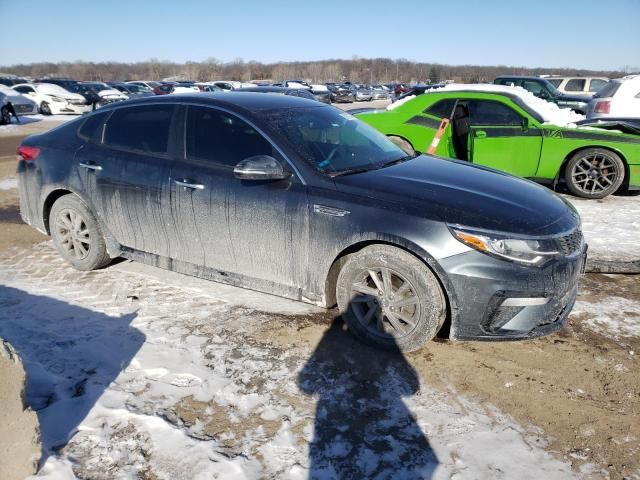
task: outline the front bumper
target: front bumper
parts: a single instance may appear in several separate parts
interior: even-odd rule
[[[497,259],[476,251],[471,251],[443,259],[439,262],[447,274],[455,303],[452,308],[451,338],[461,340],[520,340],[542,336],[558,330],[563,326],[576,300],[579,278],[586,260],[586,245],[582,251],[570,257],[562,257],[551,260],[543,267],[531,267]]]

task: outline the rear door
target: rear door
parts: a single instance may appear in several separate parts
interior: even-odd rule
[[[491,100],[467,100],[463,102],[468,106],[470,118],[469,150],[471,162],[494,168],[523,177],[534,177],[537,171],[542,145],[542,136],[540,130],[524,121],[524,117],[510,107],[500,102]]]
[[[75,160],[86,191],[94,211],[115,239],[123,246],[146,252],[171,257],[169,223],[170,223],[169,184],[173,132],[172,120],[175,109],[173,105],[163,104],[119,108],[112,112],[98,113],[90,116],[86,125],[93,121],[99,129],[81,127],[80,133],[85,132],[87,142],[76,154]],[[103,114],[107,123],[98,123]]]
[[[181,123],[185,129],[184,155],[177,160],[172,169],[172,192],[171,209],[174,226],[181,247],[176,253],[176,259],[222,271],[235,273],[269,282],[297,287],[303,283],[307,260],[308,214],[306,186],[294,175],[287,180],[269,181],[249,181],[236,179],[232,171],[239,161],[255,155],[270,155],[286,164],[276,149],[256,128],[234,114],[210,107],[187,106]]]

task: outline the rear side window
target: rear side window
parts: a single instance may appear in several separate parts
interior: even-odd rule
[[[595,96],[599,98],[613,97],[619,88],[621,84],[620,82],[611,81],[597,92]]]
[[[259,132],[242,120],[234,116],[215,109],[200,107],[189,107],[187,118],[186,152],[188,157],[232,167],[242,160],[251,156],[260,155],[274,155],[272,146]]]
[[[584,91],[586,83],[586,79],[570,79],[567,83],[565,87],[565,91],[569,91],[580,92]]]
[[[170,105],[153,105],[118,109],[112,115],[105,126],[104,143],[106,145],[140,151],[147,153],[162,154],[167,153],[170,126],[174,107]]]
[[[590,83],[589,92],[596,92],[598,91],[608,83],[608,81],[607,80],[597,79],[592,79]]]
[[[108,116],[110,112],[101,112],[90,115],[82,125],[79,130],[79,134],[86,139],[100,143],[102,140],[102,129],[104,122]]]
[[[440,118],[448,118],[451,116],[456,99],[444,99],[446,100],[441,100],[432,105],[423,112],[429,114]]]
[[[466,102],[469,109],[470,119],[472,125],[520,125],[522,120],[519,114],[507,106],[501,103],[493,101],[477,100],[470,100]]]

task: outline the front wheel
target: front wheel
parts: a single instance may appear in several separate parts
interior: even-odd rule
[[[69,194],[61,197],[52,206],[49,217],[49,225],[54,245],[60,254],[74,267],[79,270],[92,270],[100,268],[106,265],[111,261],[107,252],[105,242],[97,221],[95,217],[81,200],[74,195]]]
[[[52,114],[49,104],[46,102],[42,102],[40,106],[40,113],[43,115],[47,115],[47,116]]]
[[[572,156],[565,168],[565,179],[568,189],[574,194],[581,197],[591,199],[601,199],[617,191],[623,182],[625,175],[625,166],[621,158],[614,152],[599,148],[590,148],[578,152]]]
[[[349,257],[338,275],[336,290],[337,303],[342,316],[349,329],[353,334],[366,342],[388,350],[412,351],[418,349],[435,336],[446,318],[446,301],[442,290],[436,277],[423,262],[409,253],[395,247],[384,245],[374,245],[365,248]]]

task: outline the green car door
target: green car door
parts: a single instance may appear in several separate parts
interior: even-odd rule
[[[523,177],[535,177],[538,169],[542,144],[542,132],[537,128],[529,124],[529,119],[523,116],[507,105],[493,100],[460,100],[468,109],[470,121],[468,141],[469,159],[474,163],[490,167]]]

